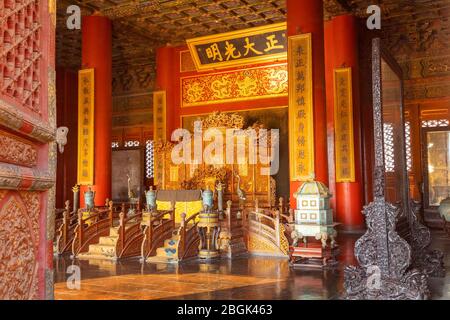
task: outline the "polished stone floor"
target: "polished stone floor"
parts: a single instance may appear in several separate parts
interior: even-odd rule
[[[269,300],[282,299],[340,299],[343,292],[343,268],[347,265],[356,263],[353,254],[354,243],[359,236],[353,235],[343,235],[338,239],[340,246],[340,263],[335,269],[326,271],[311,269],[294,270],[288,267],[288,260],[264,257],[242,257],[231,260],[221,260],[208,264],[192,261],[186,262],[178,266],[161,264],[141,264],[137,259],[117,262],[98,260],[71,260],[67,257],[55,258],[55,299],[62,299],[167,299],[196,299],[200,300],[213,299],[265,299]],[[450,238],[438,231],[433,233],[434,248],[442,250],[446,253],[445,262],[447,269],[446,277],[429,279],[433,299],[450,299]],[[79,290],[68,288],[66,281],[69,276],[66,272],[68,267],[73,264],[79,266],[81,274],[81,285]]]

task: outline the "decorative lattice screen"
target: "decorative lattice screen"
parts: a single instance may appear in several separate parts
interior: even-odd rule
[[[409,121],[408,120],[405,124],[405,134],[406,154],[406,158],[407,170],[410,171],[412,170],[412,157],[411,138],[411,125]]]
[[[20,104],[25,106],[38,113],[39,113],[39,104],[41,80],[40,77],[40,61],[42,56],[40,40],[40,32],[41,28],[40,17],[40,1],[36,0],[0,0],[0,91],[1,95],[10,97]]]
[[[145,166],[146,174],[146,178],[153,178],[154,174],[154,144],[152,140],[147,140],[146,143],[146,149],[145,162],[146,160]]]
[[[394,134],[394,129],[392,124],[384,123],[383,127],[384,133],[384,147],[385,167],[385,171],[388,172],[394,172],[395,168],[394,147],[394,140],[393,132]]]
[[[422,127],[427,128],[441,127],[445,127],[450,125],[450,121],[446,119],[440,119],[436,120],[426,120],[422,121]]]

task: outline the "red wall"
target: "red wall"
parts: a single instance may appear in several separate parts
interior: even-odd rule
[[[63,154],[58,152],[57,161],[56,196],[56,208],[63,208],[65,200],[70,200],[73,208],[72,200],[73,196],[71,188],[77,183],[77,150],[78,128],[78,79],[77,72],[59,67],[56,70],[57,109],[57,127],[64,126],[69,128],[67,139],[67,143]]]

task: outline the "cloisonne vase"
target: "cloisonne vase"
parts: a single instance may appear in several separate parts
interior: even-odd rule
[[[92,191],[91,186],[90,188],[89,186],[88,191],[84,192],[84,199],[86,207],[89,210],[93,209],[95,205],[94,203],[95,197],[95,191]]]
[[[147,206],[148,211],[149,211],[153,210],[156,206],[156,192],[157,191],[153,190],[153,187],[149,187],[151,188],[147,191],[145,191],[145,194]]]
[[[204,208],[205,206],[209,209],[212,209],[213,205],[213,192],[209,189],[207,189],[202,192],[202,200]]]

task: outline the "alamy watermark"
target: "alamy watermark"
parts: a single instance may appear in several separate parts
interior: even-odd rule
[[[370,5],[367,9],[366,13],[370,15],[367,20],[366,24],[368,29],[370,30],[374,30],[375,29],[380,30],[381,28],[381,8],[377,5]]]
[[[381,271],[379,267],[374,265],[372,265],[367,268],[367,275],[368,273],[367,281],[366,285],[369,290],[380,290],[381,288]]]
[[[66,21],[66,25],[69,30],[77,30],[81,29],[81,10],[79,6],[75,5],[71,5],[67,7],[66,12],[69,16],[68,16]]]
[[[66,274],[68,274],[69,275],[66,281],[66,285],[69,290],[80,290],[81,288],[81,270],[79,266],[74,265],[70,265],[67,269]]]
[[[225,133],[217,128],[209,128],[203,132],[201,120],[194,123],[194,131],[193,135],[186,129],[179,128],[172,133],[171,140],[175,142],[179,142],[173,149],[171,155],[172,163],[176,165],[183,164],[198,165],[204,163],[208,165],[243,164],[261,164],[260,175],[274,175],[278,173],[279,167],[279,129],[260,129],[256,130],[251,128],[245,130],[239,129],[226,129]]]

